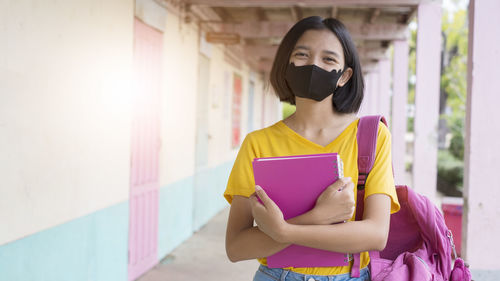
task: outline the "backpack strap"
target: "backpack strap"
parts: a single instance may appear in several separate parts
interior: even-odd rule
[[[358,153],[358,180],[357,189],[356,220],[361,220],[363,215],[364,203],[364,190],[366,181],[375,161],[378,130],[379,124],[381,120],[387,127],[387,123],[384,117],[380,115],[375,115],[371,116],[365,116],[360,118],[358,125],[357,135]],[[351,277],[360,277],[360,254],[358,253],[353,255],[353,266],[351,270]],[[370,252],[370,255],[379,254],[377,253]]]
[[[387,127],[387,123],[384,117],[380,115],[369,116],[361,117],[359,121],[357,133],[358,151],[358,169],[359,173],[358,178],[358,190],[363,190],[369,173],[373,166],[375,159],[378,130],[378,125],[381,120]]]

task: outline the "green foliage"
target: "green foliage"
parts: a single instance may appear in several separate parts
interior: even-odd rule
[[[438,180],[437,178],[438,186],[438,190],[447,196],[462,196],[463,177],[464,165],[463,161],[460,160],[455,157],[447,150],[439,150],[438,153]]]
[[[464,155],[464,139],[462,135],[456,134],[452,136],[450,143],[449,151],[457,160],[461,160],[463,163]]]
[[[415,29],[410,29],[410,35],[411,35],[409,43],[409,71],[408,76],[409,74],[408,85],[408,104],[414,104],[415,102],[415,85],[416,81],[415,81],[414,77],[416,77],[416,44],[417,30]],[[413,24],[417,25],[416,24],[416,19],[415,19]]]
[[[294,113],[295,113],[296,108],[295,105],[292,105],[288,103],[284,102],[282,104],[282,111],[283,119],[285,119]]]
[[[458,159],[463,161],[464,137],[464,126],[467,84],[467,64],[468,34],[467,11],[463,10],[458,10],[453,15],[449,15],[446,11],[443,15],[443,32],[445,36],[446,42],[444,53],[446,59],[441,79],[441,87],[446,94],[446,106],[448,110],[442,116],[447,122],[448,128],[450,129],[452,136],[450,144],[450,152]]]
[[[463,10],[458,10],[454,15],[450,16],[446,13],[443,16],[443,30],[446,40],[445,53],[448,60],[445,64],[441,80],[441,87],[446,94],[447,100],[446,106],[450,109],[441,117],[445,118],[454,138],[458,138],[464,134],[464,125],[467,85],[467,53],[468,45],[467,41],[468,37],[467,12]]]
[[[408,117],[407,120],[407,131],[410,132],[414,132],[414,117]]]
[[[442,23],[443,38],[444,42],[443,59],[441,82],[441,90],[445,93],[446,99],[445,110],[441,117],[445,119],[448,128],[451,134],[451,139],[448,149],[438,151],[438,190],[449,196],[462,196],[464,157],[464,127],[467,86],[467,62],[468,34],[467,11],[463,10],[457,10],[454,14],[450,14],[445,10],[443,14]]]
[[[416,23],[416,18],[410,25],[410,31],[409,50],[409,54],[408,85],[408,97],[407,104],[415,104],[415,87],[416,79],[415,81],[416,75],[416,38],[417,34]],[[414,117],[410,115],[407,119],[407,132],[414,132]]]
[[[465,113],[461,114],[456,112],[451,116],[447,116],[447,122],[451,132],[452,138],[451,136],[450,144],[448,149],[453,156],[458,160],[463,161],[464,159],[464,117]]]

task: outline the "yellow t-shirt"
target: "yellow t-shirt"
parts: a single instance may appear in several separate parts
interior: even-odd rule
[[[358,155],[357,140],[356,136],[359,119],[354,121],[334,140],[326,146],[322,146],[306,139],[291,129],[282,121],[271,126],[248,134],[243,142],[231,172],[224,195],[230,204],[234,195],[249,197],[255,190],[252,162],[254,158],[326,153],[338,153],[344,163],[344,177],[351,177],[356,186],[358,175],[357,159]],[[389,130],[385,125],[380,125],[378,131],[375,162],[365,185],[365,198],[373,194],[380,193],[389,195],[391,199],[391,213],[397,212],[400,208],[393,179],[391,157],[391,138]],[[349,266],[337,267],[286,268],[292,271],[303,274],[314,275],[336,275],[350,272],[352,261]],[[361,257],[361,268],[367,267],[369,261],[368,252],[362,252]],[[266,258],[260,258],[259,262],[266,265]],[[354,215],[350,220],[354,220]]]

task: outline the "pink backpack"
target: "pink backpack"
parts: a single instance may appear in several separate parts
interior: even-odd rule
[[[440,210],[426,197],[417,193],[406,186],[395,186],[401,208],[399,212],[391,215],[389,235],[386,248],[382,251],[370,251],[370,273],[372,281],[383,280],[449,280],[453,281],[462,280],[471,281],[470,270],[465,266],[463,260],[456,257],[452,234],[446,225]],[[364,185],[375,159],[375,155],[378,129],[381,120],[387,127],[386,119],[381,116],[365,116],[359,120],[357,137],[358,145],[358,165],[359,173],[357,198],[364,198]],[[352,277],[359,277],[359,254],[354,254],[354,265],[351,273]],[[356,220],[361,220],[363,212],[363,200],[358,200],[356,215]],[[452,249],[455,256],[455,264],[452,271]]]

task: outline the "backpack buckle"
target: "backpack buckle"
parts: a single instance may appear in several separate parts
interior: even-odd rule
[[[358,180],[357,189],[360,190],[364,190],[366,181],[368,176],[368,173],[359,173],[358,176]]]

